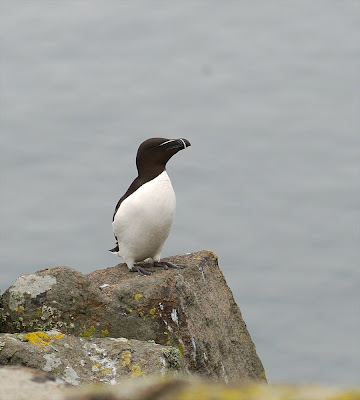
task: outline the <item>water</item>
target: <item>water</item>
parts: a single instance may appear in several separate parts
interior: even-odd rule
[[[85,273],[117,263],[118,259],[106,251],[114,245],[111,222],[114,206],[135,175],[134,156],[139,143],[150,136],[186,137],[193,146],[173,157],[168,168],[177,196],[177,216],[163,255],[179,254],[209,248],[218,253],[220,265],[242,311],[270,381],[316,381],[339,384],[359,383],[360,358],[359,239],[360,196],[359,175],[360,145],[359,124],[360,16],[358,2],[317,1],[216,3],[194,2],[171,3],[113,2],[2,2],[1,23],[1,240],[1,287],[4,291],[19,275],[55,265],[68,265]]]

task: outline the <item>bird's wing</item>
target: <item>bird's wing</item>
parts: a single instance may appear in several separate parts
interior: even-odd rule
[[[133,193],[141,186],[145,183],[146,183],[146,180],[140,179],[138,176],[132,183],[126,192],[120,199],[116,205],[113,216],[113,222],[116,214],[122,202]]]

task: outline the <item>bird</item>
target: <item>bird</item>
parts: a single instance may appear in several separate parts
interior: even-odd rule
[[[166,268],[181,268],[185,266],[179,266],[167,261],[161,261],[161,253],[165,242],[170,232],[176,208],[176,197],[169,177],[166,170],[166,165],[170,158],[180,151],[192,145],[186,138],[172,139],[154,137],[146,140],[140,144],[136,157],[136,165],[138,174],[125,193],[116,204],[112,224],[116,245],[110,252],[123,258],[130,272],[137,272],[143,275],[152,274],[137,264],[149,259],[153,266]]]

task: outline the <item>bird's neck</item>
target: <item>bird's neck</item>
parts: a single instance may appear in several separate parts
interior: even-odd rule
[[[149,168],[150,167],[144,168],[142,168],[138,166],[138,177],[142,180],[149,181],[155,178],[167,169],[162,165],[153,165]]]

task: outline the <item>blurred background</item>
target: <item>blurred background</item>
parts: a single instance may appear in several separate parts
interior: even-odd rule
[[[85,273],[116,264],[122,260],[106,251],[114,246],[111,223],[114,206],[136,175],[135,156],[139,144],[148,137],[187,138],[193,146],[173,157],[167,168],[177,195],[177,216],[163,256],[208,249],[218,253],[220,266],[234,294],[271,382],[315,381],[338,384],[358,384],[360,365],[359,331],[360,327],[360,187],[359,182],[360,140],[359,127],[360,13],[357,1],[298,1],[186,2],[50,1],[18,1],[2,1],[0,17],[1,43],[1,204],[0,281],[3,292],[20,275],[63,264]]]

